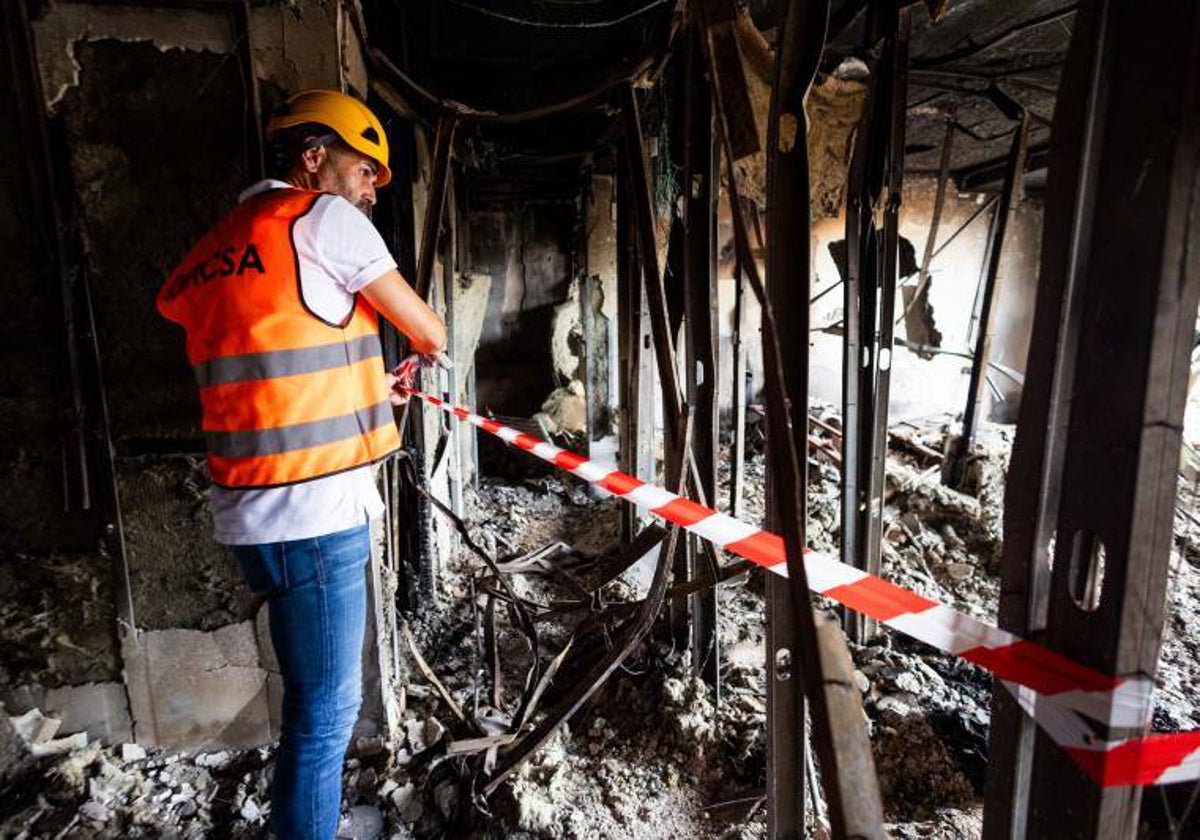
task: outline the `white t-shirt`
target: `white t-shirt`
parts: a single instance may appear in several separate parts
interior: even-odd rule
[[[230,546],[278,542],[316,537],[355,527],[383,513],[384,508],[370,465],[298,484],[274,488],[238,490],[212,486],[210,496],[216,541]],[[299,263],[301,292],[309,309],[328,322],[341,323],[352,312],[355,293],[397,265],[370,219],[346,199],[327,194],[317,199],[311,211],[294,223],[294,240]],[[264,179],[241,193],[239,202],[270,189],[290,187],[284,182]]]

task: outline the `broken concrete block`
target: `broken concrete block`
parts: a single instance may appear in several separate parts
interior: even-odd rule
[[[249,621],[220,627],[211,633],[213,640],[226,664],[248,667],[260,667],[260,651],[253,625]]]
[[[122,745],[121,751],[122,760],[128,762],[138,761],[146,758],[147,754],[145,749],[134,743],[127,743]]]
[[[28,756],[28,750],[7,715],[0,705],[0,785],[7,783],[18,771]]]
[[[133,739],[132,726],[127,695],[123,685],[116,682],[107,682],[62,687],[46,690],[43,705],[46,713],[60,719],[62,723],[61,732],[65,734],[84,732],[108,746]]]
[[[260,746],[272,741],[266,671],[256,666],[258,651],[252,622],[246,621],[211,632],[188,630],[147,631],[127,638],[123,645],[126,678],[137,743],[147,746],[212,749]]]
[[[543,403],[539,416],[544,415],[551,432],[582,433],[586,428],[586,407],[582,382],[573,379],[567,386],[555,389]]]
[[[85,731],[60,738],[28,744],[31,754],[36,758],[55,755],[61,755],[86,748],[88,744],[88,737]]]
[[[17,733],[27,745],[49,742],[56,735],[61,725],[61,721],[43,714],[40,709],[35,708],[17,716],[10,718],[11,723]]]

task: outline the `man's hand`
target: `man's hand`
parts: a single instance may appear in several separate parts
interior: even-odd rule
[[[401,381],[400,377],[392,373],[385,373],[385,377],[389,393],[389,400],[392,405],[399,407],[405,405],[409,399],[409,395],[401,390]]]
[[[402,360],[392,372],[396,381],[394,387],[402,390],[414,388],[418,372],[422,369],[427,369],[436,366],[448,370],[453,368],[453,361],[444,353],[439,351],[435,353],[414,353]]]

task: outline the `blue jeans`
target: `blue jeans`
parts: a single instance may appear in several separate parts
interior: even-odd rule
[[[364,526],[312,539],[234,547],[234,553],[252,591],[268,599],[271,637],[284,681],[282,732],[276,755],[272,795],[271,830],[282,840],[328,840],[335,836],[340,811],[342,766],[361,703],[361,662],[366,612],[365,566],[369,556],[369,528]]]

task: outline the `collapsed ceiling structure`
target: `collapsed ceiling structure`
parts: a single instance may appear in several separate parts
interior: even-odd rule
[[[1199,296],[1200,10],[1181,0],[1147,13],[1126,0],[479,0],[3,2],[5,149],[10,151],[0,238],[12,264],[3,444],[9,518],[0,565],[0,683],[4,830],[31,836],[256,836],[267,818],[266,770],[281,724],[282,673],[266,630],[268,611],[212,536],[198,402],[177,336],[154,312],[154,292],[188,245],[269,167],[264,119],[295,90],[329,86],[362,98],[380,115],[392,143],[395,179],[372,213],[405,278],[447,321],[451,369],[426,372],[397,420],[406,448],[377,469],[387,514],[376,525],[363,705],[345,778],[346,837],[471,834],[762,836],[1184,836],[1196,830],[1198,638],[1186,615],[1200,600],[1198,467],[1184,423]],[[385,326],[382,350],[389,369],[403,357],[404,337]]]

